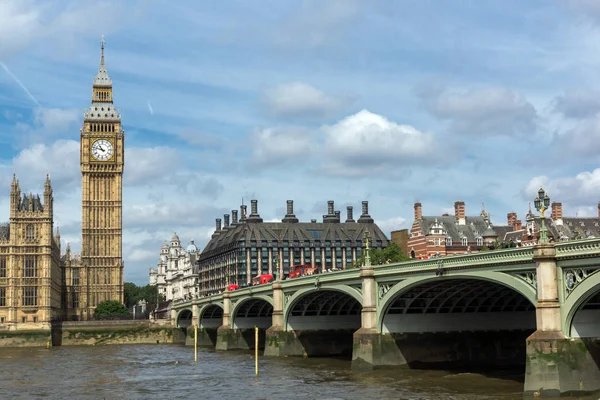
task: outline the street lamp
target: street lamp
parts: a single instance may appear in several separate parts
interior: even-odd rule
[[[370,234],[368,230],[365,230],[363,237],[365,245],[365,267],[370,267],[371,263],[369,251],[369,244]]]
[[[540,239],[539,244],[548,244],[548,239],[547,230],[545,224],[545,212],[549,207],[550,203],[550,199],[547,193],[540,187],[538,194],[534,202],[535,208],[540,212],[541,216],[541,220]]]
[[[274,248],[272,254],[272,260],[275,264],[275,269],[277,272],[277,278],[276,280],[282,281],[283,279],[283,271],[280,265],[279,260],[277,248]]]

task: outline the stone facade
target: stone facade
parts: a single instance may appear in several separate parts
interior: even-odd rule
[[[80,319],[90,319],[97,304],[106,300],[114,300],[123,301],[122,217],[122,181],[124,165],[124,132],[121,125],[120,110],[116,109],[113,103],[112,82],[108,75],[104,59],[104,40],[102,40],[102,52],[99,70],[93,82],[92,101],[91,106],[86,110],[80,134],[80,165],[82,176],[82,249],[80,257],[67,252],[64,258],[65,270],[64,283],[66,313],[69,318]]]
[[[177,301],[194,299],[198,297],[199,288],[198,283],[199,276],[198,271],[197,259],[200,254],[199,250],[192,239],[186,249],[183,248],[178,236],[175,232],[169,244],[165,241],[161,248],[157,269],[150,268],[150,285],[157,286],[159,295],[163,295],[166,301]]]
[[[340,212],[335,210],[333,201],[329,201],[327,205],[328,210],[321,223],[314,219],[309,222],[300,222],[294,214],[292,200],[287,200],[287,213],[281,222],[264,222],[258,213],[257,201],[252,199],[250,215],[246,216],[246,205],[241,206],[241,217],[238,221],[237,209],[231,212],[232,220],[230,224],[229,214],[224,216],[224,226],[221,225],[221,219],[217,219],[215,231],[199,258],[200,284],[200,295],[205,295],[223,290],[228,284],[250,285],[252,277],[263,274],[281,275],[286,276],[291,265],[306,264],[319,267],[320,271],[347,269],[361,257],[363,248],[363,234],[368,230],[371,236],[371,246],[377,248],[385,248],[390,244],[387,238],[368,213],[368,202],[362,202],[362,213],[356,222],[353,218],[353,208],[348,205],[346,222],[341,222]]]
[[[12,181],[10,195],[10,222],[0,227],[0,330],[24,330],[37,331],[50,329],[50,322],[61,317],[61,279],[60,256],[60,238],[58,230],[53,234],[53,193],[49,176],[44,184],[43,204],[39,195],[27,194],[22,195],[19,183],[15,175]]]

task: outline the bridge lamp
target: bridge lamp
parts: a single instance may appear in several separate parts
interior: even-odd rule
[[[547,193],[546,193],[541,186],[536,197],[534,201],[535,208],[540,212],[541,216],[540,242],[542,244],[548,243],[548,239],[547,230],[545,224],[545,212],[549,207],[550,203],[550,199]]]

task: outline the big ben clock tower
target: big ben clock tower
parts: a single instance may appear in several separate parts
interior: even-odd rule
[[[104,56],[104,38],[101,40],[101,57],[99,69],[93,83],[92,103],[85,113],[80,139],[80,164],[82,176],[82,237],[80,282],[81,288],[79,305],[83,319],[91,318],[96,305],[105,300],[114,300],[123,301],[122,219],[122,181],[124,165],[124,132],[121,125],[120,110],[115,109],[113,102],[112,83],[107,72]]]

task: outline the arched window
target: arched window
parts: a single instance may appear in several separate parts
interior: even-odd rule
[[[34,240],[35,236],[35,229],[33,225],[31,224],[30,224],[26,226],[25,238],[27,241],[31,241]]]

